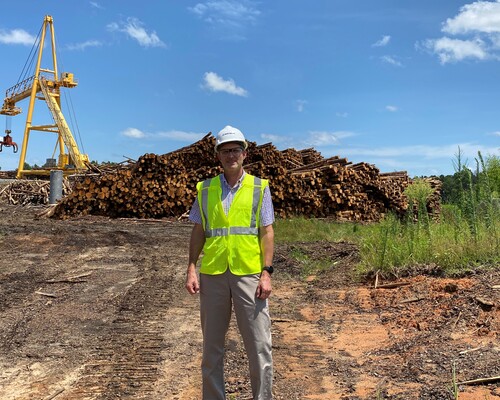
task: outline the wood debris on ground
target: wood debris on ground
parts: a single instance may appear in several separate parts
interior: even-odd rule
[[[12,179],[8,184],[0,187],[0,198],[10,204],[23,206],[30,205],[46,205],[49,203],[50,181],[46,180],[25,180],[27,179],[17,180]],[[62,194],[64,196],[72,192],[71,185],[67,179],[63,179]]]

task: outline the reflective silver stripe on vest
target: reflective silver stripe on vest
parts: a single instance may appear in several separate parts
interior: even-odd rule
[[[230,234],[243,235],[258,235],[258,228],[256,227],[231,227],[230,230]]]
[[[214,237],[227,236],[228,234],[228,229],[226,228],[219,228],[215,229],[209,230],[211,229],[205,229],[205,237],[210,238],[210,237]]]
[[[212,237],[227,236],[228,234],[241,235],[258,235],[257,218],[257,212],[260,201],[262,180],[258,177],[254,177],[254,186],[252,202],[252,212],[250,220],[250,227],[237,227],[223,228],[210,229],[210,225],[208,211],[208,190],[211,180],[204,180],[201,193],[201,205],[205,220],[205,237]]]
[[[255,228],[257,225],[256,216],[257,218],[257,211],[260,200],[260,196],[261,186],[262,183],[260,178],[256,177],[254,177],[254,188],[253,197],[252,210],[252,214],[250,224],[251,227]]]
[[[205,231],[211,230],[210,229],[210,223],[208,217],[208,191],[203,189],[207,189],[210,185],[211,180],[210,179],[203,181],[202,194],[201,192],[202,198],[202,211],[204,215],[205,219]]]
[[[258,235],[258,228],[254,227],[229,227],[229,233],[235,235]],[[209,237],[228,236],[228,228],[218,228],[214,229],[205,231],[205,237]]]

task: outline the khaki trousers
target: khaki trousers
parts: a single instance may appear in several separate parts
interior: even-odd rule
[[[202,376],[203,382],[203,400],[226,400],[223,364],[225,338],[229,325],[233,305],[239,330],[242,337],[249,362],[250,376],[253,396],[253,400],[272,400],[272,392],[273,369],[272,360],[271,325],[267,300],[258,299],[255,294],[259,279],[259,274],[254,275],[240,276],[233,275],[228,269],[225,273],[218,275],[212,275],[200,274],[200,309],[203,338]]]

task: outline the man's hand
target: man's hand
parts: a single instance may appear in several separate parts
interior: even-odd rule
[[[189,268],[191,269],[188,269],[185,286],[187,290],[190,294],[195,294],[199,293],[200,289],[198,278],[194,268]]]
[[[194,224],[191,235],[190,239],[189,250],[189,260],[188,264],[186,281],[185,286],[187,290],[191,294],[195,294],[199,293],[200,289],[199,281],[196,272],[196,264],[199,256],[203,248],[205,241],[205,234],[203,228],[201,224]]]
[[[258,298],[263,300],[269,298],[270,295],[272,290],[271,280],[271,276],[270,275],[267,271],[262,271],[261,275],[256,292],[257,299]]]

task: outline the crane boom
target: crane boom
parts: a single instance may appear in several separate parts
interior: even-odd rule
[[[55,37],[52,16],[46,15],[43,22],[40,40],[38,46],[38,55],[35,70],[33,75],[8,89],[2,106],[0,110],[0,114],[11,116],[21,113],[21,109],[16,104],[29,97],[29,103],[26,120],[17,176],[19,178],[26,174],[46,175],[50,174],[50,170],[46,169],[40,170],[24,170],[25,161],[30,131],[41,131],[57,134],[57,143],[59,150],[59,157],[56,165],[47,165],[52,169],[61,169],[66,173],[79,172],[91,168],[88,156],[81,153],[63,114],[61,110],[60,91],[61,87],[70,88],[77,86],[72,73],[64,72],[59,75],[57,67]],[[36,99],[45,101],[55,124],[49,124],[36,126],[32,125],[33,113]],[[52,53],[52,68],[42,68],[41,66],[46,34],[49,27]],[[44,96],[38,96],[41,91]]]
[[[42,77],[39,80],[40,87],[47,103],[49,109],[59,130],[59,133],[68,151],[71,158],[75,164],[75,168],[79,170],[83,170],[87,168],[88,156],[80,154],[76,141],[74,139],[70,129],[63,115],[56,99],[60,95],[57,93],[51,93],[47,86],[47,80]]]
[[[6,90],[6,94],[2,108],[0,110],[0,114],[12,116],[20,113],[21,109],[15,104],[26,98],[30,97],[32,88],[33,86],[34,76],[33,76],[18,83],[12,87]]]

